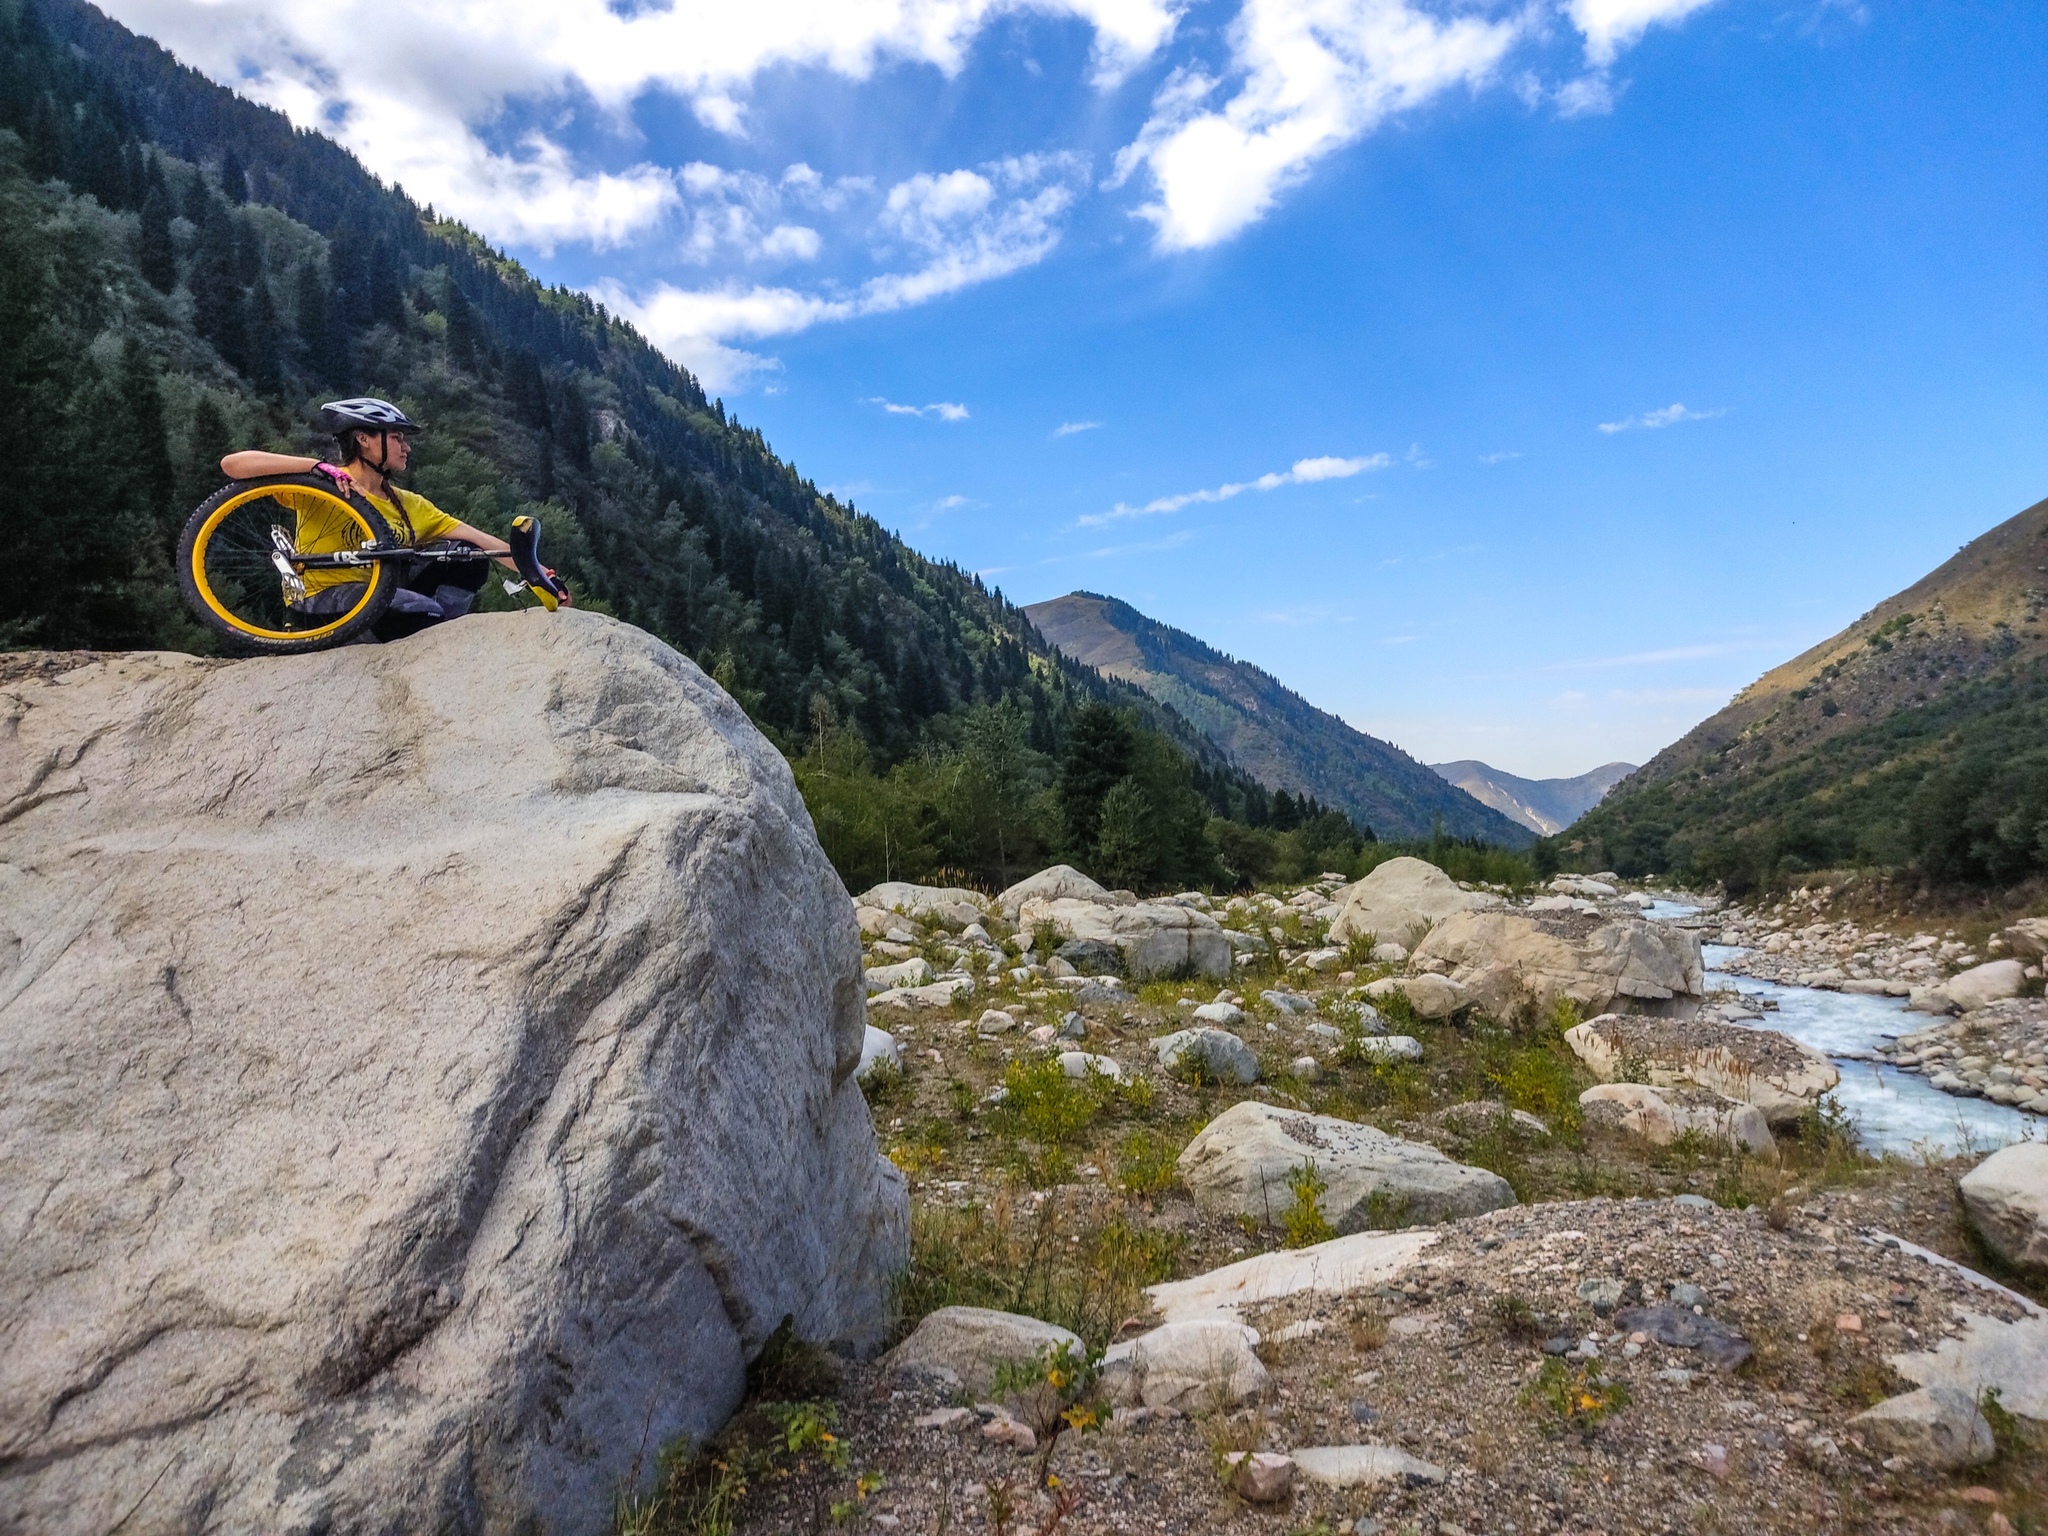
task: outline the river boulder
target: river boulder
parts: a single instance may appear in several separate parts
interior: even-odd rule
[[[1433,1147],[1391,1136],[1368,1125],[1286,1109],[1249,1099],[1233,1105],[1196,1135],[1176,1163],[1182,1180],[1202,1208],[1276,1224],[1295,1201],[1288,1178],[1309,1164],[1326,1185],[1318,1206],[1337,1233],[1416,1225],[1474,1215],[1517,1203],[1511,1187],[1495,1173],[1457,1163]]]
[[[1114,904],[1114,899],[1107,889],[1080,871],[1066,865],[1054,865],[1008,887],[995,898],[994,907],[1011,923],[1016,923],[1022,907],[1027,901],[1068,899]]]
[[[1790,1128],[1840,1081],[1840,1073],[1826,1056],[1776,1031],[1752,1029],[1703,1018],[1683,1020],[1609,1014],[1567,1030],[1565,1040],[1591,1071],[1605,1082],[1644,1081],[1656,1086],[1691,1085],[1757,1106],[1773,1128]]]
[[[1589,925],[1579,917],[1537,917],[1500,910],[1471,910],[1451,914],[1436,925],[1409,957],[1412,968],[1449,975],[1483,1012],[1504,1023],[1531,1011],[1546,1013],[1561,1000],[1570,1000],[1586,1015],[1613,1011],[1682,1012],[1696,1010],[1704,993],[1705,972],[1698,935],[1671,925],[1624,917]]]
[[[1221,979],[1229,975],[1235,955],[1229,940],[1215,918],[1189,907],[1168,903],[1111,904],[1081,899],[1033,897],[1019,908],[1018,927],[1028,935],[1049,924],[1064,942],[1089,941],[1117,952],[1125,975],[1139,979],[1157,976]]]
[[[1364,934],[1412,950],[1433,925],[1454,913],[1500,905],[1500,897],[1464,890],[1438,867],[1418,858],[1402,856],[1386,861],[1350,888],[1328,935],[1330,943],[1342,945]]]
[[[1992,1154],[1959,1181],[1958,1190],[1972,1224],[1989,1247],[2008,1263],[2021,1268],[2048,1269],[2048,1144],[2022,1141]]]
[[[1712,1143],[1751,1153],[1775,1155],[1776,1147],[1767,1118],[1757,1106],[1703,1089],[1674,1086],[1661,1087],[1632,1083],[1606,1083],[1586,1090],[1578,1100],[1588,1119],[1609,1118],[1619,1128],[1658,1146],[1668,1146],[1690,1132]]]
[[[2024,965],[2017,959],[2002,959],[1984,963],[1963,971],[1949,978],[1942,989],[1958,1008],[1966,1012],[1986,1007],[1994,1002],[2020,995],[2025,986]]]
[[[0,1338],[0,1530],[45,1532],[608,1531],[614,1495],[671,1440],[713,1433],[743,1395],[746,1364],[786,1319],[798,1336],[861,1352],[883,1343],[908,1244],[905,1186],[880,1155],[855,1076],[865,1038],[858,927],[781,755],[694,663],[634,627],[589,612],[536,610],[468,618],[393,644],[232,663],[167,654],[0,657],[0,1081]]]
[[[983,917],[987,909],[987,898],[971,889],[933,887],[904,882],[886,882],[872,887],[855,899],[859,907],[900,913],[917,920],[936,923],[953,930],[961,929]]]

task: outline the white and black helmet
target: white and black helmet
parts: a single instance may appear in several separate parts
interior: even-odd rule
[[[369,396],[325,403],[321,406],[319,422],[322,431],[337,436],[351,432],[385,433],[390,432],[413,433],[421,431],[421,427],[390,402]]]

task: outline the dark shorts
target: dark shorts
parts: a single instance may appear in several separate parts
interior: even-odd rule
[[[472,559],[407,560],[402,567],[399,586],[389,606],[364,638],[380,642],[399,640],[434,625],[467,615],[489,575],[492,558],[478,551]],[[292,607],[293,616],[317,623],[349,609],[360,597],[350,583],[329,588]],[[437,541],[424,547],[441,549],[474,548],[456,541]]]

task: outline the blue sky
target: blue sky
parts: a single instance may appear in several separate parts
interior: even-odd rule
[[[379,171],[499,240],[546,278],[590,289],[635,319],[808,475],[1025,603],[1079,588],[1110,593],[1266,668],[1317,703],[1429,760],[1473,756],[1534,777],[1647,758],[1764,670],[1834,630],[2048,491],[2043,95],[2048,16],[2039,5],[1760,0],[1559,0],[1451,5],[1418,0],[760,0],[746,9],[508,0],[485,17],[453,0],[407,7],[113,0],[109,10],[215,76],[337,134]],[[368,24],[395,49],[372,66],[350,42]]]

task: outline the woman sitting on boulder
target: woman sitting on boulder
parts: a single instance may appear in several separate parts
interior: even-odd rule
[[[477,553],[474,559],[421,561],[403,575],[390,607],[370,631],[377,641],[392,641],[469,612],[488,575],[490,558],[516,571],[508,543],[450,516],[419,494],[398,488],[390,477],[404,472],[411,459],[411,437],[422,429],[393,404],[375,398],[355,398],[322,405],[319,426],[338,439],[341,464],[254,450],[232,452],[221,460],[222,471],[233,480],[314,473],[332,480],[341,492],[360,492],[384,518],[400,542],[412,548],[469,547]],[[299,515],[298,550],[307,553],[328,553],[353,547],[360,530],[329,503],[311,493],[281,487],[272,498]],[[290,605],[295,617],[314,618],[348,612],[360,597],[355,585],[369,579],[365,570],[313,570],[304,574],[305,598]],[[572,603],[564,587],[559,600]]]

